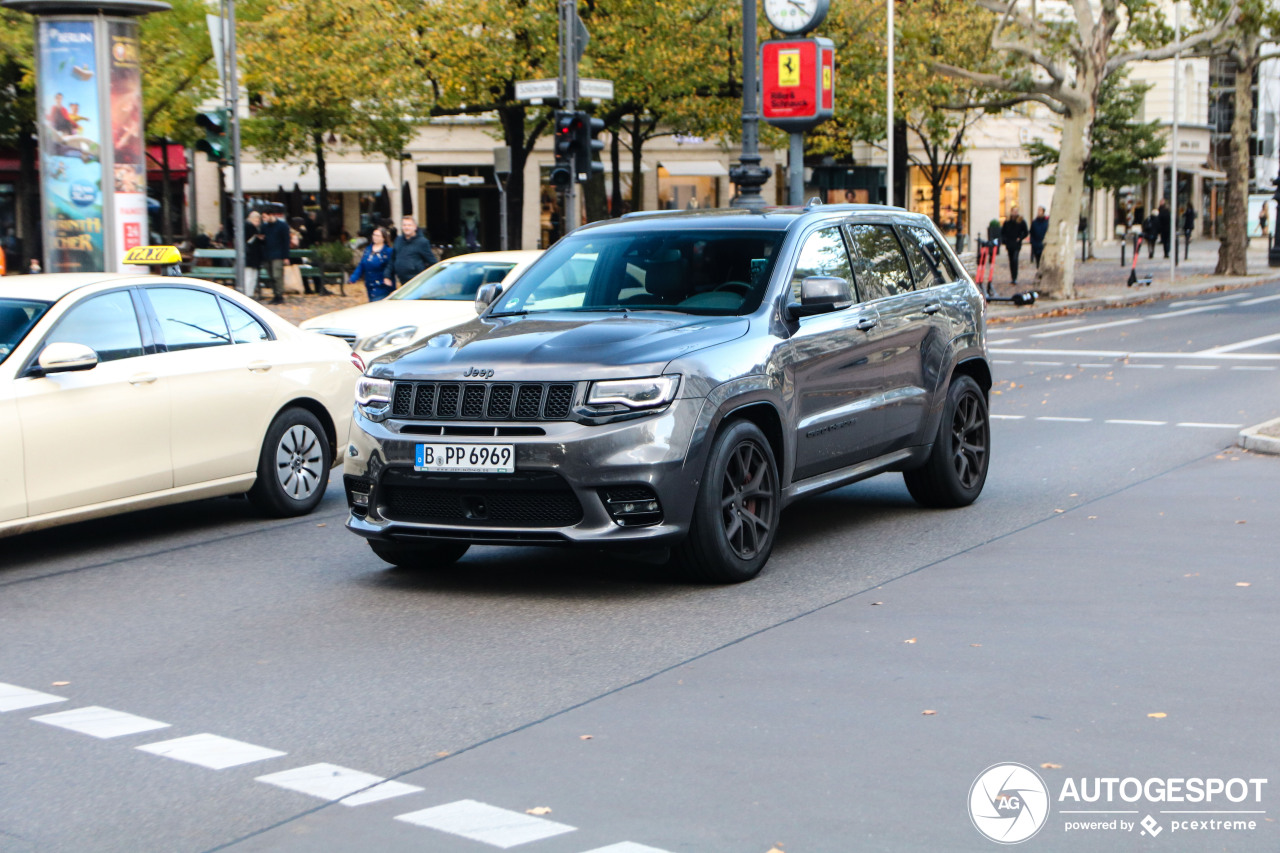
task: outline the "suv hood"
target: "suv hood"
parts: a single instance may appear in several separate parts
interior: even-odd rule
[[[673,358],[742,337],[750,326],[745,317],[714,317],[652,312],[622,314],[618,313],[551,312],[519,317],[479,318],[378,358],[369,368],[369,375],[381,378],[490,378],[501,381],[598,379],[659,374]]]

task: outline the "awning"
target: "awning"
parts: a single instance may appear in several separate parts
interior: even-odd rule
[[[185,150],[182,145],[174,143],[161,144],[149,144],[146,148],[146,165],[149,181],[162,181],[164,176],[164,167],[167,161],[170,179],[180,179],[185,178],[188,169]]]
[[[703,176],[712,177],[728,176],[728,169],[719,161],[669,160],[662,160],[659,165],[667,170],[669,176],[676,177],[699,177]]]
[[[296,182],[301,191],[311,193],[319,192],[319,175],[315,167],[307,167],[305,173],[300,165],[247,163],[242,165],[241,172],[242,189],[247,192],[273,192],[283,187],[286,191],[291,190]],[[395,184],[386,166],[381,164],[330,163],[326,167],[327,184],[329,192],[377,192],[384,187],[393,188]],[[226,186],[231,187],[233,178],[230,167],[224,167]]]
[[[1219,171],[1200,164],[1195,165],[1179,162],[1178,167],[1179,174],[1187,174],[1215,180],[1225,180],[1227,176],[1226,172]],[[1170,167],[1171,161],[1167,158],[1147,162],[1149,168],[1165,170]]]

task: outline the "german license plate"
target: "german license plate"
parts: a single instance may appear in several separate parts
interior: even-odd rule
[[[416,445],[414,468],[418,471],[464,473],[488,473],[497,474],[514,473],[515,445],[497,444],[474,444],[426,443]]]

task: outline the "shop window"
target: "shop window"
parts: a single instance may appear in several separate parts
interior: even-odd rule
[[[1031,165],[1001,165],[1000,217],[1002,221],[1008,218],[1013,207],[1018,207],[1024,219],[1027,219],[1031,201]]]
[[[969,208],[969,189],[970,169],[968,165],[950,167],[942,183],[937,225],[944,235],[968,234]],[[924,169],[916,165],[909,168],[910,192],[909,209],[933,218],[933,188]]]
[[[666,168],[660,166],[658,170],[658,208],[665,210],[683,210],[718,207],[720,202],[719,197],[719,179],[714,176],[671,175]]]

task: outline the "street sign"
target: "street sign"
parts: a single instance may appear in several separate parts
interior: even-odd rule
[[[612,100],[614,96],[614,82],[610,80],[587,78],[580,78],[578,82],[578,97],[584,99],[588,98],[598,100]]]
[[[762,94],[762,115],[767,122],[790,132],[804,132],[832,117],[834,101],[834,46],[831,40],[822,38],[765,41],[761,47]]]
[[[575,64],[581,61],[590,38],[590,34],[579,16],[575,13],[573,17],[575,26],[574,41]]]
[[[452,185],[465,186],[476,185],[486,183],[483,177],[472,175],[460,175],[458,176],[448,176],[443,178],[442,182],[447,185]]]
[[[534,80],[516,81],[515,86],[515,96],[517,100],[541,101],[547,99],[558,99],[560,95],[560,82],[556,79],[544,79],[540,80]]]

